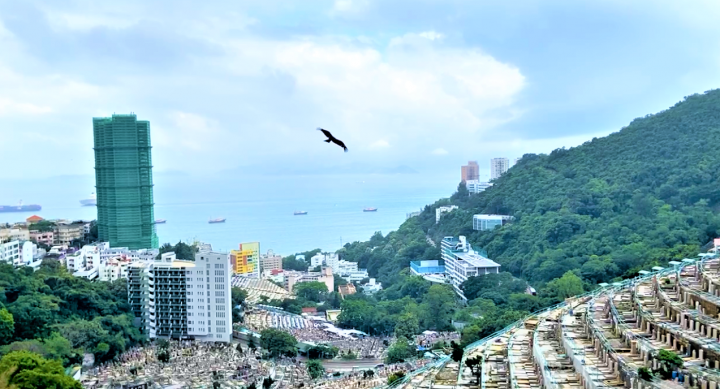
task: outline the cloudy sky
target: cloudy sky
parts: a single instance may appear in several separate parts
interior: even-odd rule
[[[437,0],[260,0],[194,1],[176,0],[134,1],[29,1],[0,0],[0,149],[0,178],[93,173],[92,117],[131,112],[151,122],[155,170],[200,173],[228,170],[264,171],[289,166],[312,169],[345,164],[392,166],[406,165],[419,170],[453,169],[471,159],[484,163],[493,156],[519,157],[523,154],[573,146],[620,129],[635,118],[664,109],[688,95],[720,86],[720,2],[697,0],[690,5],[670,0],[626,1],[523,0],[517,1]],[[322,142],[317,126],[325,127],[345,141],[351,151],[347,154]]]

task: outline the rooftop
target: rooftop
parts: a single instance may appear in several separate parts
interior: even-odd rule
[[[501,265],[489,259],[479,255],[474,252],[462,252],[460,253],[456,252],[455,256],[464,261],[458,262],[458,266],[469,267],[489,268],[490,267],[500,267]]]

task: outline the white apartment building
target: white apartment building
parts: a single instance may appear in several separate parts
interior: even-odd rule
[[[508,158],[494,158],[490,160],[491,181],[498,178],[507,171],[510,167]]]
[[[373,294],[381,290],[382,290],[382,285],[380,282],[376,282],[376,278],[370,278],[368,283],[362,286],[364,294]]]
[[[135,322],[149,338],[169,338],[230,343],[232,339],[231,276],[230,254],[208,251],[196,252],[195,262],[177,260],[174,253],[163,253],[160,260],[134,262],[128,268],[128,291],[130,304],[135,317]]]
[[[25,266],[30,266],[35,260],[39,256],[38,249],[37,245],[30,241],[24,241],[20,246],[20,265]]]
[[[357,270],[351,271],[341,274],[342,278],[349,282],[359,282],[364,279],[369,277],[369,275],[366,269],[360,269],[362,270]],[[357,265],[356,262],[355,265]]]
[[[480,231],[491,230],[498,226],[504,225],[513,219],[513,217],[508,215],[481,214],[480,214],[473,215],[473,229]]]
[[[470,180],[466,181],[466,187],[469,192],[477,194],[492,186],[494,184],[487,182],[485,182],[477,180]]]
[[[343,275],[358,271],[357,263],[340,259],[340,257],[335,253],[331,253],[325,254],[319,253],[311,258],[310,268],[312,269],[318,266],[326,266],[331,268],[333,273]]]
[[[71,254],[66,254],[65,259],[66,268],[72,273],[87,271],[98,268],[98,270],[101,263],[100,251],[100,247],[96,245],[85,245],[79,250]]]
[[[467,300],[460,285],[470,277],[493,273],[499,273],[500,265],[473,250],[471,246],[466,240],[465,236],[459,236],[459,238],[449,237],[445,237],[441,243],[441,255],[445,265],[446,281],[451,284],[457,295],[467,302]]]
[[[436,224],[438,223],[442,215],[446,213],[450,212],[458,208],[458,207],[454,205],[452,206],[441,206],[436,209]]]
[[[295,284],[305,282],[313,282],[313,281],[325,283],[329,291],[335,291],[334,278],[332,270],[330,267],[323,267],[320,272],[308,272],[284,271],[284,287],[287,291],[292,293]]]
[[[4,262],[15,266],[19,266],[21,262],[20,249],[20,241],[11,241],[9,242],[0,244],[0,262]]]
[[[113,282],[119,279],[126,279],[128,275],[128,269],[132,261],[127,259],[119,258],[112,258],[105,261],[101,261],[99,268],[99,272],[98,276],[100,281],[104,281]]]

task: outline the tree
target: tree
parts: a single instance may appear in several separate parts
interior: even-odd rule
[[[0,346],[9,343],[13,336],[15,331],[15,324],[13,316],[7,309],[3,308],[0,311]]]
[[[265,377],[263,380],[262,387],[263,385],[263,389],[270,389],[270,388],[275,381],[271,378],[269,377]]]
[[[294,357],[297,355],[297,339],[287,332],[271,328],[267,328],[261,332],[261,347],[269,352],[271,357],[276,358],[281,356]]]
[[[448,285],[435,284],[430,287],[427,293],[424,297],[421,305],[421,309],[424,313],[423,321],[424,327],[433,330],[448,330],[452,328],[451,323],[452,316],[457,308],[457,301],[454,293]]]
[[[11,372],[9,375],[9,385],[13,385],[19,389],[33,389],[42,388],[65,389],[83,389],[79,382],[64,374],[64,370],[60,362],[56,360],[47,360],[41,356],[27,351],[15,351],[3,356],[0,360],[0,374]]]
[[[312,379],[316,379],[321,377],[325,374],[325,370],[322,364],[319,360],[309,360],[306,364],[307,371],[309,375]]]
[[[286,270],[292,270],[306,272],[309,266],[307,262],[300,260],[296,260],[295,255],[291,255],[291,256],[283,258],[282,263],[282,268]]]
[[[322,282],[312,281],[314,282],[305,282],[297,284],[293,287],[293,291],[295,295],[299,298],[317,303],[324,301],[325,297],[329,291],[327,285]]]
[[[582,280],[571,271],[567,271],[563,276],[548,283],[544,289],[546,295],[554,297],[557,300],[561,301],[565,299],[582,293],[583,289]]]
[[[395,372],[388,376],[387,381],[388,385],[390,385],[397,381],[398,381],[404,378],[406,374],[405,373],[404,371],[397,371],[399,372]]]
[[[338,325],[344,328],[353,328],[363,330],[369,328],[372,321],[373,313],[373,308],[366,300],[352,299],[347,299],[342,302],[341,307],[342,311],[338,317]]]
[[[395,343],[388,349],[386,358],[385,363],[389,364],[405,362],[404,361],[411,358],[414,354],[414,348],[409,344],[407,339],[403,337],[397,339]]]
[[[255,343],[253,335],[252,337],[251,335],[248,341],[248,348],[254,352],[257,348],[256,344]]]
[[[464,351],[462,347],[454,341],[451,341],[451,345],[452,351],[451,356],[452,360],[456,362],[460,362],[462,358]]]
[[[395,336],[399,338],[404,337],[408,339],[413,339],[415,335],[420,332],[419,327],[419,322],[417,316],[410,312],[404,314],[399,317],[395,326]]]
[[[476,384],[479,385],[480,383],[480,379],[482,371],[482,356],[478,355],[478,356],[471,358],[465,359],[465,363],[468,368],[470,368],[471,372],[476,378]]]
[[[248,296],[248,292],[243,289],[238,287],[232,287],[231,290],[232,298],[231,296],[232,302],[232,306],[235,307],[239,305],[243,305]]]

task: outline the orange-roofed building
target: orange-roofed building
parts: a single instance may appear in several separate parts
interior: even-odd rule
[[[43,218],[36,215],[34,215],[32,216],[27,218],[26,221],[29,224],[36,223],[41,221],[44,220]]]

